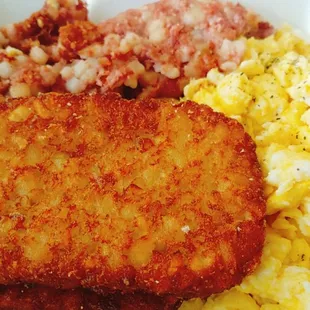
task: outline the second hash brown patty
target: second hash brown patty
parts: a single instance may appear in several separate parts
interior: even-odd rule
[[[79,288],[67,290],[53,289],[55,288],[33,285],[17,285],[13,286],[0,286],[0,310],[174,310],[178,309],[179,303],[176,299],[166,298],[140,293],[130,293],[126,294],[116,293],[106,296],[102,296],[88,290]]]

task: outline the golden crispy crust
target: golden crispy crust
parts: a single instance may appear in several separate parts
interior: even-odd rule
[[[167,100],[126,101],[116,94],[96,95],[62,95],[53,93],[33,98],[12,100],[0,107],[0,284],[13,284],[18,282],[43,284],[57,287],[70,288],[79,286],[95,287],[103,293],[113,290],[132,291],[139,290],[160,294],[169,294],[179,297],[204,297],[228,288],[238,283],[257,266],[260,260],[264,239],[265,202],[262,189],[262,176],[255,152],[255,145],[239,123],[213,111],[209,107],[188,102],[177,105]]]
[[[59,290],[42,286],[22,285],[17,285],[8,287],[0,286],[0,310],[82,310],[168,310],[177,309],[177,302],[168,298],[161,298],[157,296],[148,295],[140,293],[123,295],[119,293],[115,293],[108,296],[101,296],[84,289]]]

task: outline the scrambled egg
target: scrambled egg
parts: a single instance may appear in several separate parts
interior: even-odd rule
[[[248,39],[245,59],[234,72],[224,75],[216,69],[210,71],[206,78],[192,81],[185,89],[185,98],[210,106],[215,110],[238,120],[257,143],[257,154],[263,170],[265,181],[265,191],[267,198],[267,236],[261,264],[255,272],[244,280],[241,285],[221,294],[210,297],[206,302],[198,299],[182,303],[181,310],[221,310],[230,309],[261,310],[310,309],[310,107],[310,46],[298,37],[288,28],[284,28],[264,40]]]

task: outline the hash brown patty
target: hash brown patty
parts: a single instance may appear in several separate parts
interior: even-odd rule
[[[140,291],[183,298],[202,297],[225,290],[237,284],[256,267],[260,260],[265,234],[265,204],[261,171],[256,156],[254,143],[238,122],[213,111],[208,107],[191,102],[179,103],[167,100],[128,101],[113,93],[102,95],[77,95],[52,93],[30,98],[9,100],[0,106],[0,284],[33,283],[63,288],[94,287],[101,292],[121,291],[126,292]]]
[[[168,298],[163,298],[156,296],[139,293],[124,294],[116,293],[106,296],[100,296],[88,290],[80,288],[68,290],[59,290],[48,287],[33,285],[16,285],[14,286],[0,286],[0,310],[86,310],[176,310],[179,303],[175,300]]]

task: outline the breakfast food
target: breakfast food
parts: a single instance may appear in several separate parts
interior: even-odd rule
[[[192,102],[179,103],[169,100],[126,101],[116,94],[90,95],[55,94],[51,93],[37,97],[13,99],[0,105],[0,185],[1,224],[0,235],[0,284],[33,283],[65,288],[84,287],[96,287],[96,291],[107,292],[118,290],[126,292],[139,290],[163,295],[167,294],[182,298],[208,296],[237,284],[258,265],[264,241],[265,221],[265,202],[262,190],[262,180],[253,142],[237,121]]]
[[[238,39],[242,36],[266,37],[273,29],[269,24],[261,21],[258,16],[248,11],[239,4],[225,3],[214,1],[184,0],[162,0],[145,6],[140,9],[127,11],[109,20],[102,22],[99,26],[100,32],[105,36],[104,45],[95,43],[78,52],[82,58],[91,56],[100,57],[109,55],[111,49],[115,55],[110,66],[104,67],[108,74],[101,80],[104,91],[124,85],[137,90],[133,93],[145,97],[178,97],[182,94],[184,85],[192,78],[203,77],[211,68],[218,67],[225,71],[229,71],[235,68],[240,62],[243,56],[244,48],[244,42]],[[118,62],[121,57],[122,62]]]
[[[157,296],[142,294],[123,294],[117,293],[107,296],[101,296],[84,289],[58,290],[53,288],[33,285],[15,285],[17,286],[0,287],[0,310],[86,310],[169,310],[173,310],[177,309],[178,304],[174,301],[167,298],[161,298]]]
[[[310,45],[300,38],[289,28],[283,28],[264,40],[248,39],[244,60],[236,70],[227,76],[213,69],[205,79],[193,81],[185,89],[186,99],[194,100],[200,103],[209,105],[214,109],[238,120],[252,137],[257,146],[257,154],[263,171],[267,198],[267,234],[261,264],[254,273],[245,279],[242,284],[225,293],[213,296],[206,301],[196,300],[183,304],[181,309],[200,310],[230,309],[265,310],[285,310],[308,309],[310,304],[309,288],[310,284],[310,147],[310,60]]]
[[[183,106],[172,100],[134,102],[124,101],[115,95],[77,96],[51,94],[37,98],[3,101],[0,119],[0,211],[0,257],[3,283],[32,282],[58,287],[89,287],[99,293],[109,293],[116,289],[123,290],[124,296],[117,293],[105,298],[78,288],[66,292],[38,286],[31,287],[25,295],[15,293],[25,289],[4,287],[0,296],[0,309],[7,300],[7,309],[28,305],[31,309],[44,297],[44,306],[53,306],[56,300],[81,303],[83,307],[131,307],[135,309],[172,307],[170,300],[130,293],[138,289],[175,298],[205,297],[236,285],[227,291],[203,299],[195,298],[182,303],[180,310],[305,310],[310,306],[310,110],[310,47],[287,27],[273,33],[272,27],[240,5],[214,1],[164,0],[125,13],[96,25],[87,20],[87,10],[83,1],[61,0],[47,0],[43,9],[24,22],[4,27],[0,33],[0,92],[5,97],[27,97],[41,92],[104,93],[115,91],[128,98],[168,97],[179,98],[186,83]],[[210,111],[205,105],[239,122],[257,145],[256,153],[263,172],[267,211],[266,238],[260,265],[259,258],[264,239],[263,194],[253,192],[254,187],[260,188],[259,171],[247,184],[241,173],[252,173],[256,166],[253,145],[246,148],[235,147],[237,132],[244,134],[236,123]],[[99,155],[110,136],[98,134],[99,123],[116,135],[102,159]],[[203,135],[202,124],[207,125],[208,140],[194,140],[191,131]],[[189,161],[190,156],[204,156],[206,147],[209,151],[201,169],[197,160]],[[250,191],[226,190],[227,180]],[[250,214],[254,222],[245,230],[236,222],[249,219]],[[217,180],[217,189],[222,189],[220,197],[211,192],[215,185],[209,178]],[[102,111],[97,104],[103,101],[112,108]],[[243,161],[244,152],[253,154],[253,160]],[[140,106],[134,112],[125,110],[130,106]],[[240,150],[240,158],[232,154],[233,150]],[[152,135],[166,139],[153,140]],[[124,272],[115,269],[127,266]],[[78,144],[79,138],[88,143]],[[81,102],[87,103],[83,111]],[[188,100],[200,103],[200,107]],[[22,121],[14,124],[16,118]]]
[[[214,0],[205,2],[196,0],[164,0],[124,13],[117,17],[97,25],[87,21],[85,4],[81,1],[63,0],[47,0],[44,8],[22,23],[5,27],[0,32],[0,93],[5,96],[16,97],[25,97],[51,91],[75,93],[101,91],[99,92],[117,91],[128,97],[171,97],[178,98],[182,93],[184,85],[192,78],[204,77],[211,68],[218,67],[225,71],[230,71],[236,68],[242,59],[246,43],[239,37],[244,36],[266,37],[273,29],[269,24],[261,21],[259,17],[237,4],[223,3]]]
[[[40,49],[47,50],[52,45],[57,44],[59,35],[60,28],[70,24],[82,21],[87,21],[88,17],[88,12],[86,7],[86,3],[81,0],[56,0],[46,0],[46,1],[43,7],[40,11],[36,12],[23,22],[12,24],[2,28],[1,45],[4,46],[10,46],[19,49],[25,53],[29,53],[33,47],[41,46]],[[42,64],[42,60],[37,63]],[[35,53],[33,50],[31,54]]]
[[[24,97],[37,94],[39,92],[46,92],[51,90],[52,86],[56,89],[61,82],[58,78],[64,62],[60,60],[56,51],[59,38],[59,33],[61,28],[68,24],[83,22],[87,23],[87,11],[85,3],[81,0],[77,1],[67,0],[47,0],[43,8],[24,21],[16,24],[8,25],[2,28],[0,32],[0,94],[12,97]]]

